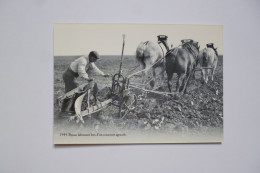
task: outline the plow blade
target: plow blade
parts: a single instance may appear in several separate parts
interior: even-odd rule
[[[87,92],[83,94],[79,97],[77,99],[75,102],[75,109],[76,115],[75,115],[78,119],[79,120],[83,123],[84,123],[84,121],[83,117],[97,112],[107,107],[110,102],[111,104],[112,100],[113,99],[109,99],[105,101],[101,102],[99,102],[95,105],[89,107],[85,110],[82,111],[82,102],[84,98],[87,93]]]
[[[84,123],[83,116],[82,118],[81,112],[82,102],[84,98],[84,97],[87,93],[87,92],[81,95],[81,96],[76,99],[75,104],[74,103],[76,116],[82,123]]]
[[[81,111],[81,116],[83,117],[89,115],[93,113],[95,113],[107,107],[110,102],[111,104],[112,100],[113,99],[108,99],[108,100],[101,102],[100,102],[95,105],[90,107],[83,111]]]

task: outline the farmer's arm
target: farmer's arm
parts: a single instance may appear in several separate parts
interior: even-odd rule
[[[106,74],[98,68],[95,64],[96,63],[91,63],[92,69],[97,75],[99,75],[104,76]]]

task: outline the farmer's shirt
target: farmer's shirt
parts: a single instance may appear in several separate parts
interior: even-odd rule
[[[79,76],[85,79],[88,79],[88,75],[86,71],[89,70],[93,71],[97,74],[102,75],[104,75],[104,72],[103,72],[96,66],[94,62],[90,63],[87,55],[84,55],[79,58],[75,60],[70,64],[70,68],[73,72],[78,73]]]

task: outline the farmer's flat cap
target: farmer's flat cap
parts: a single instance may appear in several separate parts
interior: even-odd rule
[[[214,43],[209,43],[205,45],[208,47],[214,47]]]
[[[89,53],[89,57],[96,57],[94,58],[99,59],[100,58],[98,53],[96,51],[92,51]]]

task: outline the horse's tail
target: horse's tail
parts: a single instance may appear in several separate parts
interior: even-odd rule
[[[143,66],[145,69],[146,65],[144,61],[144,51],[146,47],[147,42],[143,43],[142,41],[138,46],[136,50],[136,58],[137,62]]]
[[[203,63],[201,64],[204,64],[204,67],[207,63],[208,65],[208,59],[207,50],[205,49],[204,48],[202,60]]]

